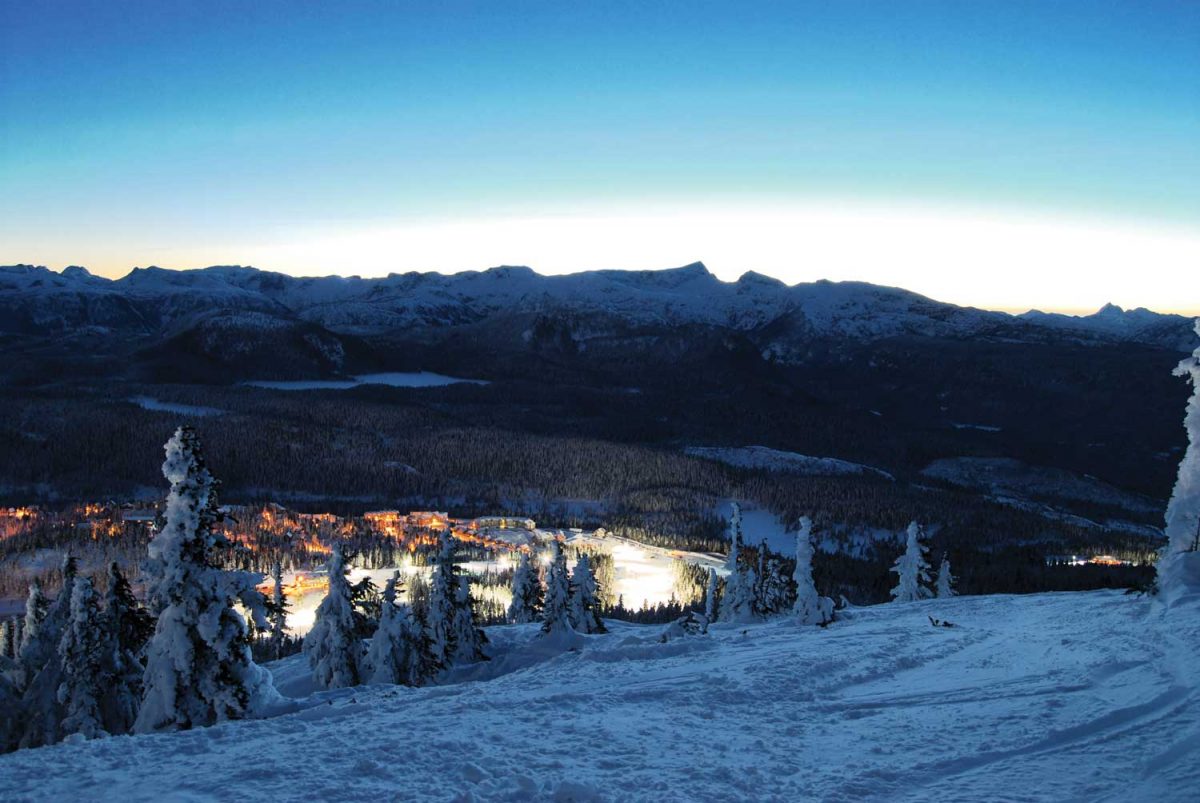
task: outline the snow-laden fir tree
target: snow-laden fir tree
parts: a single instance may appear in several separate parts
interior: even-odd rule
[[[31,584],[27,598],[21,636],[17,644],[17,653],[18,657],[24,650],[29,641],[33,639],[46,615],[49,604],[43,593],[39,581],[35,578]]]
[[[542,609],[544,598],[544,591],[539,573],[528,552],[522,552],[519,563],[514,572],[512,591],[512,599],[508,611],[508,621],[519,624],[537,621]]]
[[[487,637],[483,630],[475,625],[472,599],[470,593],[468,577],[459,574],[456,578],[457,585],[452,626],[453,630],[454,652],[452,658],[455,663],[471,663],[487,659],[483,648],[487,643]]]
[[[726,567],[731,575],[735,572],[740,558],[740,553],[743,541],[740,505],[736,502],[732,502],[729,528],[731,541],[731,549],[726,561]]]
[[[283,649],[287,638],[287,626],[286,622],[290,606],[283,591],[282,568],[280,561],[275,561],[272,566],[271,575],[273,582],[272,594],[268,607],[268,618],[270,626],[270,655],[276,660],[282,658]]]
[[[570,615],[572,624],[577,632],[588,634],[607,632],[599,615],[598,587],[590,565],[588,554],[580,554],[573,571],[570,586]]]
[[[430,580],[427,610],[429,634],[434,654],[439,664],[449,667],[453,662],[456,650],[454,629],[455,603],[457,592],[457,583],[454,571],[452,538],[446,530],[439,536],[439,550],[435,558]]]
[[[356,630],[356,624],[351,598],[351,587],[347,579],[343,552],[341,544],[334,544],[327,564],[329,584],[328,592],[317,609],[313,626],[304,639],[302,650],[310,665],[316,686],[327,689],[359,685],[362,677],[363,644]]]
[[[58,650],[62,664],[61,681],[57,691],[57,701],[64,709],[59,738],[78,733],[88,739],[107,735],[102,722],[101,699],[106,690],[103,682],[102,665],[105,636],[96,594],[91,579],[78,577],[73,585],[70,607],[70,620],[61,638]]]
[[[1188,438],[1188,446],[1179,465],[1177,477],[1166,511],[1166,529],[1167,543],[1160,555],[1157,567],[1157,583],[1160,591],[1170,602],[1186,593],[1200,590],[1200,537],[1200,347],[1197,347],[1191,356],[1181,361],[1175,370],[1175,375],[1185,377],[1193,384],[1193,391],[1186,408],[1184,423]],[[1195,322],[1196,333],[1200,336],[1200,317]]]
[[[109,565],[108,582],[101,622],[104,640],[100,668],[104,689],[100,704],[103,727],[109,734],[122,734],[130,732],[135,722],[143,691],[142,685],[144,672],[142,657],[145,647],[154,631],[155,622],[138,603],[127,580],[121,572],[117,563],[113,562]]]
[[[943,555],[938,571],[935,585],[937,598],[949,598],[957,595],[954,586],[956,580],[951,571],[950,563],[946,554]]]
[[[542,633],[549,635],[558,635],[571,634],[575,632],[570,620],[570,586],[565,555],[560,541],[553,540],[551,544],[552,550],[552,558],[547,574],[547,585],[542,616]]]
[[[13,629],[11,624],[7,619],[0,622],[0,657],[9,658],[14,658],[13,645]]]
[[[707,622],[715,622],[718,611],[718,577],[715,569],[710,567],[708,571],[708,579],[705,597],[705,615]]]
[[[250,652],[246,622],[233,605],[254,591],[249,574],[225,572],[213,561],[212,550],[229,542],[213,529],[219,518],[217,495],[219,485],[206,466],[199,440],[193,429],[181,426],[165,446],[164,477],[172,484],[165,504],[164,525],[149,544],[149,594],[160,611],[155,631],[147,647],[143,699],[134,728],[137,733],[192,728],[256,715],[278,698],[269,673],[254,663]]]
[[[19,658],[24,686],[22,695],[23,729],[20,739],[20,747],[33,747],[55,743],[60,736],[63,708],[58,699],[58,690],[62,677],[62,662],[59,652],[59,644],[71,617],[71,599],[77,572],[77,561],[68,555],[63,562],[62,571],[63,587],[53,603],[49,604],[41,621],[37,623],[34,635],[26,641]]]
[[[756,608],[761,615],[768,616],[783,612],[792,607],[794,600],[791,584],[785,572],[783,564],[777,556],[771,555],[764,539],[759,552],[759,561],[758,582],[756,588]]]
[[[812,565],[814,554],[814,547],[812,535],[812,520],[807,516],[803,516],[799,521],[796,543],[796,564],[793,575],[796,588],[796,597],[793,607],[793,612],[799,624],[806,625],[823,625],[832,620],[834,605],[832,600],[819,595],[814,582]]]
[[[930,566],[926,558],[928,548],[922,543],[923,529],[914,521],[908,525],[905,551],[896,561],[890,571],[898,576],[898,583],[890,592],[895,602],[912,602],[933,597],[929,587],[930,579],[929,572]]]
[[[721,602],[720,622],[747,623],[759,620],[756,591],[757,581],[755,570],[746,559],[742,558],[727,579]]]
[[[408,606],[396,604],[398,577],[394,575],[388,581],[382,596],[382,605],[379,626],[371,640],[365,661],[366,667],[364,674],[368,682],[375,684],[391,684],[418,685],[424,678],[412,677],[411,668],[414,664],[413,657],[409,654],[414,648],[419,649],[419,645],[414,645],[414,635],[412,631],[415,626]]]

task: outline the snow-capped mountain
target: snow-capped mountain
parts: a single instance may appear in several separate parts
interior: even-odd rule
[[[90,325],[145,334],[176,331],[211,313],[253,312],[246,326],[272,318],[306,321],[336,332],[365,334],[420,327],[444,327],[523,315],[570,315],[578,326],[589,319],[632,326],[672,327],[695,324],[763,334],[763,350],[785,360],[797,341],[830,336],[865,341],[897,336],[984,337],[1039,341],[1068,338],[1089,342],[1132,342],[1178,349],[1190,342],[1190,324],[1183,317],[1109,307],[1085,318],[1033,312],[1017,316],[942,303],[905,290],[855,282],[818,281],[790,286],[750,271],[734,282],[722,282],[699,263],[661,271],[597,271],[545,277],[526,267],[502,267],[450,275],[434,273],[393,274],[382,278],[339,277],[301,278],[234,265],[179,272],[155,267],[134,270],[119,280],[106,280],[75,266],[60,273],[27,265],[0,267],[0,331],[31,334],[65,332]]]

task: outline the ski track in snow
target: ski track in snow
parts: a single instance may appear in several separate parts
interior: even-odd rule
[[[123,801],[255,799],[653,801],[742,800],[1185,801],[1200,787],[1200,722],[1195,689],[1200,670],[1200,603],[1165,611],[1159,602],[1112,592],[963,598],[849,609],[831,628],[799,628],[786,619],[748,626],[716,626],[710,635],[658,644],[660,628],[613,623],[609,635],[586,637],[584,650],[547,658],[526,647],[535,627],[491,628],[496,658],[488,664],[459,670],[459,677],[495,677],[419,689],[376,687],[325,693],[324,702],[298,713],[177,734],[114,738],[0,756],[0,800],[119,799]],[[927,615],[955,622],[954,628],[931,628]],[[275,672],[299,674],[291,658]]]

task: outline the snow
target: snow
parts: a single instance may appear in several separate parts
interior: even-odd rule
[[[485,380],[458,378],[430,372],[394,372],[358,375],[348,380],[255,381],[244,382],[250,386],[278,390],[292,391],[301,390],[330,390],[347,389],[364,385],[383,385],[395,387],[426,388],[462,383],[483,385],[489,383]]]
[[[894,480],[891,474],[873,467],[834,458],[810,456],[793,452],[777,450],[762,446],[728,447],[695,447],[685,447],[684,452],[689,455],[719,462],[736,467],[798,474],[812,476],[837,476],[873,474]]]
[[[168,412],[182,415],[203,417],[223,414],[225,411],[217,408],[161,401],[147,396],[134,396],[127,400],[146,410]]]
[[[313,695],[275,719],[235,722],[180,733],[104,739],[0,755],[0,798],[10,800],[108,799],[129,802],[174,799],[618,800],[622,801],[809,800],[1191,801],[1200,780],[1200,707],[1198,703],[1200,611],[1113,592],[958,598],[845,610],[829,628],[798,627],[789,616],[763,624],[711,627],[708,635],[659,642],[660,628],[611,622],[609,635],[579,636],[580,650],[560,654],[537,645],[537,624],[490,628],[494,660],[463,668],[445,685],[417,688],[380,686]],[[437,755],[437,772],[413,771],[413,755]],[[271,666],[283,690],[295,658]],[[954,628],[930,627],[928,616],[953,622]]]

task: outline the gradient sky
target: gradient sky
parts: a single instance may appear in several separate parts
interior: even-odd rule
[[[850,278],[904,286],[944,300],[996,308],[1090,310],[1105,302],[1200,314],[1200,3],[1082,2],[637,2],[371,3],[110,1],[92,2],[0,2],[0,263],[83,264],[104,275],[120,276],[136,265],[248,264],[300,274],[476,269],[507,262],[550,272],[607,267],[653,269],[703,260],[724,279],[752,269],[789,281]]]

